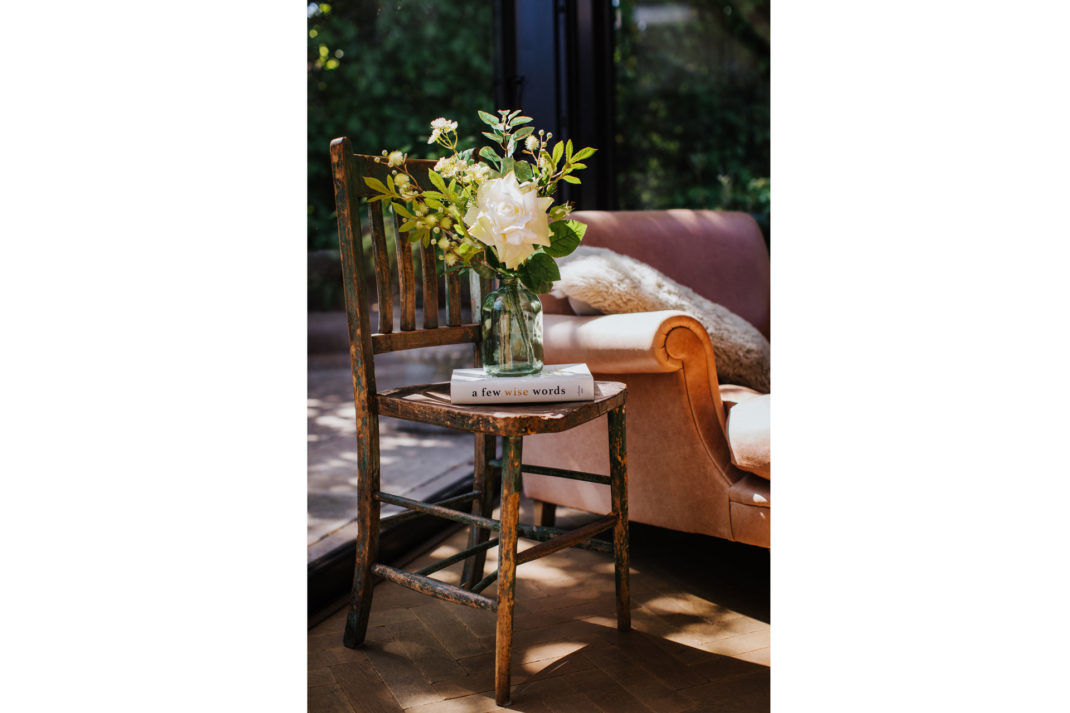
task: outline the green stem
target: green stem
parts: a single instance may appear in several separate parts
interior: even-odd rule
[[[519,327],[521,339],[524,344],[528,363],[534,362],[533,346],[526,319],[520,305],[519,296],[520,282],[518,278],[512,278],[506,285],[505,298],[508,308],[507,312],[515,316]],[[510,364],[512,361],[512,347],[510,340],[508,349]]]

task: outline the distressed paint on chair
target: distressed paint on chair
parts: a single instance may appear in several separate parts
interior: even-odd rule
[[[357,554],[352,599],[343,638],[346,647],[358,647],[365,639],[374,584],[380,578],[447,601],[496,612],[495,693],[499,706],[510,701],[510,669],[517,565],[574,546],[607,551],[609,544],[590,539],[612,528],[618,629],[626,632],[630,627],[628,576],[627,477],[624,437],[625,386],[617,382],[596,381],[596,398],[589,402],[479,406],[451,404],[447,384],[413,386],[377,393],[373,354],[438,345],[472,343],[475,363],[479,365],[479,324],[462,324],[460,277],[454,274],[445,277],[446,326],[439,327],[437,274],[434,247],[416,246],[421,260],[424,329],[416,329],[416,295],[412,247],[403,235],[395,239],[400,309],[400,331],[394,331],[392,281],[382,205],[374,202],[370,210],[374,273],[366,268],[357,208],[360,198],[374,195],[361,178],[371,175],[385,181],[388,168],[371,156],[354,155],[348,138],[332,140],[331,150],[352,366],[358,452]],[[614,513],[574,531],[519,523],[523,435],[563,431],[608,413],[610,428],[610,477],[557,469],[548,474],[610,485]],[[379,414],[469,431],[476,435],[473,491],[435,503],[425,503],[380,491]],[[379,533],[383,522],[400,522],[424,513],[469,525],[468,548],[416,573],[377,563]],[[460,587],[433,579],[427,575],[464,560]],[[366,276],[371,276],[377,289],[378,331],[372,334],[366,295]],[[490,290],[490,281],[473,276],[470,282],[473,314],[478,315],[481,296]],[[500,520],[493,520],[494,473],[501,472],[502,491]],[[499,546],[498,571],[483,577],[486,550]],[[409,511],[381,521],[380,503],[398,504]],[[418,175],[433,165],[431,161],[410,159],[408,165]],[[542,542],[518,553],[517,546],[520,536]],[[479,593],[497,579],[497,600]],[[494,459],[498,437],[503,441],[501,461]],[[452,507],[471,502],[470,513]]]

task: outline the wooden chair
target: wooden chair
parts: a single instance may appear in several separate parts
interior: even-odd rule
[[[374,273],[366,272],[358,214],[359,198],[375,195],[361,179],[371,175],[385,181],[388,168],[370,156],[354,155],[348,138],[337,138],[330,144],[349,334],[356,415],[358,456],[358,528],[353,592],[343,643],[353,649],[364,641],[375,582],[382,578],[439,599],[497,612],[495,684],[497,704],[506,705],[510,698],[510,672],[516,566],[573,545],[608,551],[609,545],[591,537],[612,528],[618,630],[630,630],[627,494],[625,439],[625,386],[620,382],[597,381],[594,401],[552,404],[452,405],[447,383],[412,386],[376,393],[373,354],[445,344],[473,343],[476,362],[479,366],[479,323],[461,324],[461,282],[457,273],[446,276],[446,326],[439,326],[438,289],[434,248],[400,239],[396,241],[396,261],[399,275],[400,331],[394,331],[394,308],[382,202],[369,204]],[[470,492],[435,503],[426,503],[380,491],[379,418],[381,414],[475,433],[474,487]],[[518,516],[522,470],[609,485],[613,512],[573,531],[520,524]],[[469,548],[419,571],[409,572],[377,562],[380,526],[416,517],[426,513],[469,525]],[[564,431],[608,413],[610,475],[521,465],[523,436]],[[422,328],[416,328],[416,290],[412,250],[420,254],[423,302]],[[373,275],[378,299],[378,331],[371,332],[365,275]],[[427,575],[464,560],[460,587],[433,579]],[[480,298],[491,286],[471,273],[472,315],[479,315]],[[410,159],[407,167],[422,185],[433,161]],[[501,520],[493,519],[494,473],[501,473]],[[483,576],[486,551],[499,546],[498,572]],[[380,520],[380,503],[396,504],[407,511]],[[538,544],[517,553],[518,536],[538,540]],[[497,579],[497,600],[480,593]],[[497,438],[502,437],[502,458],[495,461]],[[471,513],[456,508],[470,503]]]

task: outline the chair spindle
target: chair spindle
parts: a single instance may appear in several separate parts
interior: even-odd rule
[[[382,202],[373,202],[369,204],[372,233],[372,243],[375,259],[376,286],[378,298],[378,333],[390,333],[393,328],[393,310],[391,273],[384,229]]]
[[[401,222],[395,214],[395,229],[397,262],[399,277],[399,289],[401,318],[400,329],[404,331],[411,331],[415,329],[415,283],[412,247],[408,239],[408,234],[396,230]]]
[[[461,281],[459,273],[454,272],[447,274],[446,279],[447,325],[451,326],[459,326],[461,323]]]
[[[430,244],[423,246],[421,252],[421,260],[423,280],[423,309],[424,313],[423,324],[424,328],[433,329],[438,327],[438,286],[436,268],[436,256],[434,246]]]

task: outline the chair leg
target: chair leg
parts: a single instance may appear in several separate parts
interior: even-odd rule
[[[474,487],[480,491],[480,497],[473,505],[473,513],[485,517],[491,517],[493,510],[494,488],[493,468],[488,463],[496,456],[496,436],[476,433],[475,438]],[[461,582],[461,586],[469,588],[483,578],[486,552],[483,550],[464,560]],[[468,548],[473,547],[486,541],[489,536],[489,530],[473,525],[469,527]]]
[[[631,629],[629,578],[630,561],[629,552],[627,469],[625,441],[626,429],[625,406],[621,405],[608,413],[612,510],[617,519],[614,529],[613,539],[618,631],[627,632]]]
[[[380,520],[380,504],[376,496],[380,482],[377,452],[372,465],[358,466],[358,491],[356,557],[351,604],[347,616],[343,639],[344,647],[353,648],[360,646],[364,641],[376,577],[372,574],[371,569],[378,559]]]
[[[556,516],[556,504],[537,500],[534,501],[534,524],[538,526],[551,527],[555,526]]]
[[[502,706],[510,704],[510,676],[514,605],[515,601],[515,583],[521,477],[522,437],[504,437],[503,442],[502,465],[501,526],[499,537],[498,587],[495,674],[496,705]]]

